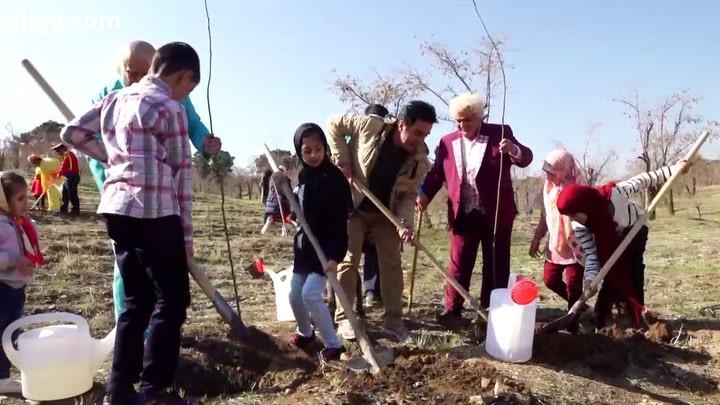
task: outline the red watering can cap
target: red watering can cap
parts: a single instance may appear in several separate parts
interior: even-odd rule
[[[255,260],[255,267],[258,272],[262,274],[264,274],[264,262],[262,258],[259,258]]]
[[[511,291],[511,297],[513,301],[517,304],[522,305],[526,305],[531,303],[538,295],[538,287],[531,279],[524,278],[519,280],[512,286]]]

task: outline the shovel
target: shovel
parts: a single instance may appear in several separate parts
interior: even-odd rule
[[[407,310],[410,314],[412,311],[412,307],[414,295],[414,291],[415,273],[417,265],[418,249],[417,243],[418,243],[420,239],[420,235],[422,227],[423,219],[423,212],[419,212],[419,217],[417,221],[416,231],[415,238],[415,245],[413,253],[412,265],[410,275],[410,282],[408,304]]]
[[[425,253],[438,271],[440,272],[445,279],[469,304],[476,312],[478,316],[487,322],[488,318],[477,301],[472,298],[466,289],[459,284],[456,280],[449,276],[440,262],[432,254],[418,239],[413,242],[417,248]],[[369,199],[378,209],[395,227],[400,228],[405,227],[400,222],[380,200],[369,191],[365,185],[352,181],[353,186]]]
[[[378,373],[381,368],[391,363],[395,359],[392,350],[384,349],[377,352],[373,347],[368,337],[364,328],[354,313],[352,304],[345,293],[345,292],[334,274],[326,273],[328,281],[335,293],[355,333],[363,354],[362,358],[352,360],[348,366],[354,371],[361,371],[368,370],[374,374]],[[280,182],[280,190],[289,202],[305,234],[311,243],[323,267],[327,266],[327,259],[321,246],[308,225],[303,212],[289,186],[286,182]],[[274,172],[278,172],[279,168],[273,158],[269,148],[265,144],[265,153],[268,161]]]
[[[645,213],[637,221],[601,269],[598,275],[593,281],[590,288],[584,292],[580,299],[574,304],[567,314],[557,319],[546,324],[540,328],[539,333],[550,333],[565,329],[573,323],[579,316],[588,300],[594,296],[605,277],[612,267],[617,261],[635,236],[646,223],[650,214],[654,211],[657,205],[661,200],[664,195],[672,186],[675,180],[679,177],[683,170],[681,169],[672,174],[656,195],[648,207]],[[695,156],[709,135],[709,131],[704,130],[684,159],[685,161],[690,162]]]

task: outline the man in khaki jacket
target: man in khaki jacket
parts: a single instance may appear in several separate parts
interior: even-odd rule
[[[338,267],[338,278],[351,303],[355,300],[358,277],[358,268],[365,234],[369,232],[375,242],[379,259],[380,287],[384,305],[384,331],[402,341],[407,341],[408,333],[402,322],[402,307],[403,277],[401,265],[401,240],[410,244],[413,240],[414,209],[417,190],[429,168],[428,149],[424,141],[437,121],[435,109],[432,105],[421,101],[411,101],[401,111],[398,118],[373,115],[346,114],[331,117],[327,124],[328,140],[333,160],[350,180],[364,185],[400,219],[404,226],[398,229],[358,190],[353,189],[354,210],[348,222],[349,247],[345,259]],[[341,307],[335,313],[340,335],[345,339],[354,339],[354,334]]]

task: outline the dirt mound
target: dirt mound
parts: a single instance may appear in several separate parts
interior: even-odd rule
[[[608,336],[604,334],[578,335],[567,334],[537,335],[534,341],[534,351],[533,362],[561,368],[574,364],[583,364],[597,372],[607,375],[616,375],[624,370],[628,364],[628,356],[632,346],[626,345],[616,338],[621,332],[620,328],[607,331],[612,335]]]
[[[317,367],[309,356],[286,343],[255,328],[249,328],[250,338],[245,342],[232,341],[222,336],[212,336],[199,338],[189,337],[183,339],[181,360],[175,378],[177,386],[192,396],[212,396],[234,394],[255,389],[269,388],[269,389],[300,373],[310,373]]]
[[[646,333],[646,337],[651,341],[657,343],[668,343],[672,339],[673,331],[672,327],[669,323],[659,320],[654,323],[650,324],[648,332]]]
[[[293,395],[286,399],[291,403],[302,403],[309,393],[316,394],[334,386],[335,392],[342,391],[341,402],[354,404],[395,403],[448,403],[467,404],[472,397],[497,398],[497,404],[511,404],[520,403],[520,399],[532,402],[532,397],[522,383],[503,376],[495,368],[479,358],[462,360],[449,353],[428,352],[420,349],[399,347],[395,349],[395,362],[384,369],[378,375],[358,374],[346,371],[340,367],[322,370],[321,375],[303,383]]]
[[[669,340],[671,334],[669,325],[663,322],[655,322],[650,330],[648,338],[637,330],[622,328],[616,325],[601,329],[598,334],[584,335],[558,334],[536,336],[534,344],[534,361],[560,368],[574,364],[582,364],[592,369],[596,372],[607,375],[616,375],[626,369],[630,364],[643,365],[647,366],[658,363],[657,359],[665,354],[672,354],[689,361],[707,361],[707,356],[703,354],[675,348],[658,343]]]

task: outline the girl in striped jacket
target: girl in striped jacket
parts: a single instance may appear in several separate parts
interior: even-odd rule
[[[673,166],[664,167],[655,171],[640,174],[620,183],[608,183],[598,187],[571,185],[561,191],[557,200],[557,207],[560,213],[572,219],[572,229],[585,255],[584,290],[589,289],[592,282],[598,274],[601,267],[609,258],[631,228],[645,212],[641,206],[629,199],[633,196],[651,187],[661,186],[674,173],[679,170],[686,170],[687,162],[682,161]],[[634,326],[639,326],[644,312],[644,266],[643,257],[647,240],[648,230],[647,226],[643,226],[617,262],[607,274],[598,296],[595,309],[597,313],[599,326],[604,326],[611,317],[613,304],[624,303],[632,319]]]

